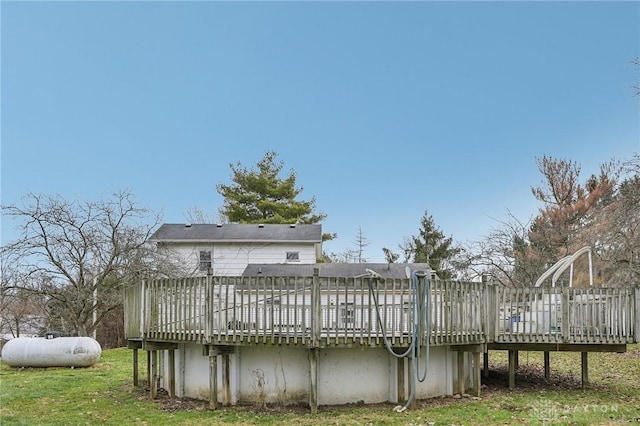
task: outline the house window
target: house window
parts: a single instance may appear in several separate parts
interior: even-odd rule
[[[199,256],[199,270],[204,272],[208,271],[208,269],[212,267],[212,260],[211,251],[200,251]]]
[[[289,262],[298,262],[299,260],[299,252],[287,252],[286,255],[286,261]]]

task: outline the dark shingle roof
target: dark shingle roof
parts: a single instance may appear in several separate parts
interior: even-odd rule
[[[367,275],[367,269],[374,271],[384,278],[407,278],[406,268],[408,267],[411,272],[418,270],[425,271],[429,271],[430,269],[427,263],[394,263],[390,264],[384,263],[321,263],[317,264],[250,264],[244,269],[243,276],[303,277],[312,276],[314,268],[319,268],[319,277],[353,277]]]
[[[254,224],[194,224],[190,225],[180,224],[163,224],[148,240],[156,242],[276,242],[307,242],[320,243],[322,239],[321,225],[310,225],[266,224],[262,225]]]

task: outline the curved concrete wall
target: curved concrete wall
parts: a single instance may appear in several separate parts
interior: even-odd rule
[[[275,403],[286,405],[309,403],[310,382],[309,349],[281,346],[240,346],[233,349],[230,358],[230,373],[231,403],[244,402],[258,405]],[[362,402],[366,403],[397,402],[397,360],[383,348],[345,348],[319,349],[318,364],[318,405],[336,405]],[[209,358],[204,355],[202,346],[195,344],[182,344],[176,352],[176,396],[209,399]],[[457,370],[457,355],[447,347],[431,347],[426,381],[416,385],[416,397],[422,399],[453,394],[453,384]],[[218,371],[219,401],[223,400],[222,358],[218,357]],[[163,372],[168,371],[166,355],[163,362]],[[465,368],[466,375],[470,377],[468,364]],[[405,377],[409,369],[405,366]],[[404,383],[410,383],[407,376]]]

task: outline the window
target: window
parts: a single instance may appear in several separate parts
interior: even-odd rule
[[[208,271],[208,269],[212,267],[211,255],[211,251],[200,251],[199,256],[199,270],[204,272]]]
[[[343,327],[355,327],[355,308],[354,303],[348,303],[350,302],[344,303],[340,303],[340,325]]]
[[[286,261],[289,262],[298,262],[299,260],[299,252],[287,252],[286,255]]]

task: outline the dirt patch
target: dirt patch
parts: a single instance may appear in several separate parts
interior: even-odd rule
[[[569,374],[552,371],[549,379],[544,378],[544,368],[534,365],[520,365],[516,372],[516,389],[508,389],[508,367],[503,365],[490,365],[489,377],[482,376],[481,399],[485,400],[511,393],[525,393],[543,390],[574,390],[581,389],[581,381],[579,377]],[[178,411],[204,411],[209,410],[209,401],[187,398],[170,398],[165,390],[159,390],[157,399],[155,401],[163,411],[169,412]],[[258,414],[309,414],[309,407],[305,404],[292,405],[272,404],[240,404],[230,407],[231,409]],[[475,400],[471,395],[437,397],[416,401],[418,408],[438,407],[465,403]],[[319,406],[319,412],[335,412],[348,411],[356,407],[363,407],[365,403],[355,403],[335,406]],[[390,403],[366,404],[371,410],[393,408],[396,404]],[[633,358],[640,358],[640,350],[625,354]],[[591,384],[591,388],[599,386]],[[148,390],[144,394],[148,398]]]
[[[508,366],[493,366],[489,371],[489,377],[482,377],[482,382],[486,389],[482,393],[525,392],[529,392],[533,390],[573,390],[582,388],[581,379],[569,374],[552,371],[548,379],[544,377],[544,369],[535,365],[520,365],[515,374],[516,388],[512,390],[508,389],[509,376],[508,371]]]

